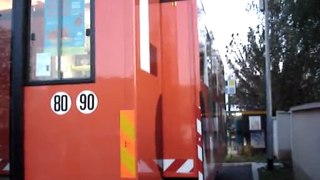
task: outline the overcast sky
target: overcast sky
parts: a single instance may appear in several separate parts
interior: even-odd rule
[[[225,61],[225,46],[230,42],[232,33],[239,33],[239,34],[245,42],[249,26],[255,27],[258,23],[258,17],[252,12],[250,13],[246,11],[247,5],[253,0],[202,0],[207,16],[207,25],[210,30],[212,30],[215,38],[215,44],[219,51],[221,56],[222,60]]]

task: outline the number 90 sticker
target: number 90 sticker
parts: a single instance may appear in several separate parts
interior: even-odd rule
[[[98,99],[96,95],[91,91],[87,90],[83,90],[78,96],[76,100],[76,105],[79,111],[85,114],[89,114],[93,112],[97,107],[98,103]]]
[[[67,93],[63,92],[57,92],[52,96],[50,105],[53,112],[59,115],[63,115],[65,114],[70,110],[72,102],[70,97]]]

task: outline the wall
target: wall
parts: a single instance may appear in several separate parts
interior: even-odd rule
[[[290,114],[289,112],[279,111],[277,111],[276,114],[275,126],[274,131],[274,141],[275,154],[278,159],[281,160],[289,160],[291,157],[291,131]]]
[[[319,169],[320,165],[320,158],[319,154],[320,150],[320,132],[319,134],[320,126],[320,103],[313,103],[300,106],[294,107],[289,110],[292,112],[291,119],[292,117],[292,154],[293,166],[296,179],[306,180],[309,179],[320,179],[320,173]]]

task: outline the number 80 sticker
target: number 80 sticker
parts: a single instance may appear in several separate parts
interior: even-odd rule
[[[59,115],[63,115],[65,114],[70,110],[72,102],[70,97],[67,93],[63,92],[57,92],[52,96],[50,105],[53,112]]]
[[[98,103],[98,99],[96,95],[91,91],[87,90],[83,90],[78,96],[76,100],[76,105],[79,111],[85,114],[89,114],[93,112],[97,107]]]

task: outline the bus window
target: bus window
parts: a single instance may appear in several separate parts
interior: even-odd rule
[[[138,53],[140,57],[140,68],[144,71],[153,75],[158,76],[158,62],[160,58],[160,53],[159,53],[161,45],[160,41],[160,37],[161,33],[159,28],[160,26],[160,0],[154,0],[152,1],[148,0],[139,0],[139,28],[138,26],[139,37],[138,41],[139,45],[139,51]]]
[[[31,16],[30,35],[30,57],[28,65],[28,74],[29,82],[62,82],[70,80],[89,80],[93,78],[93,63],[91,47],[92,45],[92,38],[90,31],[92,29],[90,13],[91,1],[89,0],[32,0],[30,16]]]

